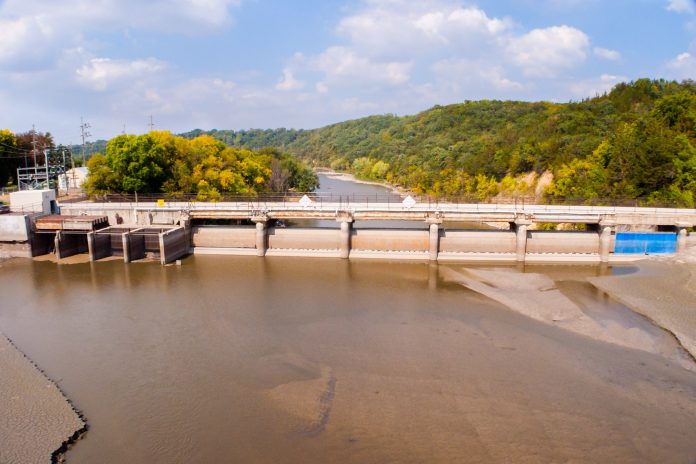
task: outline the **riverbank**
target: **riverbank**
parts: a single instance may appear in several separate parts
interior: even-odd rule
[[[0,429],[0,463],[54,463],[73,441],[79,438],[86,429],[86,424],[55,384],[49,379],[0,332]]]
[[[610,319],[603,314],[598,315],[572,300],[560,290],[558,282],[546,275],[530,272],[520,273],[513,269],[500,269],[444,268],[439,271],[447,280],[458,283],[497,302],[518,313],[535,320],[602,342],[659,355],[679,364],[686,369],[696,371],[696,364],[680,352],[679,346],[665,334],[660,333],[652,328],[649,322],[641,323]],[[589,278],[590,282],[605,277]]]
[[[641,261],[635,274],[616,276],[595,277],[588,279],[592,284],[603,291],[674,335],[685,349],[696,359],[696,248],[691,248],[681,255],[673,259],[655,258]]]
[[[332,179],[359,184],[370,185],[381,187],[393,193],[401,196],[405,196],[412,193],[402,188],[386,182],[379,182],[363,180],[357,178],[352,174],[339,172],[326,168],[316,169],[317,174],[322,174],[331,179]]]

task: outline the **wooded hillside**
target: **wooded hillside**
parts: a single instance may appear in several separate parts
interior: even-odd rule
[[[249,148],[278,147],[312,164],[351,172],[362,178],[391,182],[417,191],[441,196],[472,195],[485,199],[500,194],[526,194],[533,190],[539,175],[546,171],[554,172],[554,182],[544,188],[548,201],[578,200],[597,203],[620,198],[640,198],[647,203],[664,203],[693,206],[696,193],[696,83],[641,79],[631,83],[617,85],[610,93],[579,102],[568,103],[496,101],[479,101],[432,108],[416,115],[401,117],[391,115],[373,116],[312,130],[293,130],[209,131],[210,135],[230,145]],[[199,136],[203,131],[194,131],[183,136]]]

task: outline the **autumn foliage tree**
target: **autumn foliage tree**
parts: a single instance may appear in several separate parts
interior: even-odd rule
[[[229,147],[220,141],[205,134],[190,140],[164,131],[154,131],[143,135],[121,135],[109,141],[106,147],[106,153],[93,156],[88,163],[89,173],[85,186],[86,191],[92,195],[114,192],[123,193],[194,193],[202,200],[214,200],[222,198],[226,194],[256,195],[265,192],[293,189],[311,191],[318,185],[316,176],[311,170],[288,155],[272,150],[254,151]],[[285,180],[280,183],[273,183],[275,169]]]

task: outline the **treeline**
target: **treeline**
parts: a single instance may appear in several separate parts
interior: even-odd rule
[[[207,135],[201,135],[191,139],[173,135],[165,131],[155,131],[142,135],[121,135],[108,141],[104,154],[95,154],[88,162],[89,174],[85,184],[87,194],[94,195],[116,192],[123,193],[194,193],[202,200],[217,200],[228,194],[255,195],[264,192],[279,192],[291,190],[312,191],[318,186],[318,180],[313,171],[295,158],[274,148],[267,148],[257,151],[231,147]]]
[[[599,203],[621,198],[639,198],[648,203],[668,203],[692,207],[696,196],[696,83],[642,79],[635,82],[620,84],[606,94],[582,101],[563,104],[546,102],[481,101],[436,107],[413,116],[397,117],[392,115],[374,116],[341,123],[314,130],[298,131],[293,130],[211,131],[209,135],[237,147],[278,146],[312,164],[351,172],[362,178],[394,183],[419,192],[441,196],[476,195],[482,200],[501,194],[543,194],[548,201],[580,200]],[[551,179],[551,175],[541,176],[545,172],[553,173],[551,184],[537,185],[540,178]]]

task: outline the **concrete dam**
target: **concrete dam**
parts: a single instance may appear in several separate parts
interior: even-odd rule
[[[85,248],[93,247],[92,259],[113,253],[123,256],[125,260],[139,259],[147,252],[155,252],[166,264],[188,253],[270,256],[307,256],[311,257],[397,259],[452,262],[606,263],[628,261],[649,254],[654,238],[674,244],[666,252],[678,253],[693,243],[696,238],[687,231],[696,224],[696,209],[493,204],[468,204],[419,202],[409,197],[402,202],[350,201],[305,196],[273,201],[256,200],[229,202],[81,202],[61,205],[61,214],[73,217],[105,218],[108,227],[88,231]],[[583,224],[584,231],[557,231],[535,230],[534,224]],[[625,252],[623,232],[637,232],[643,237]]]

